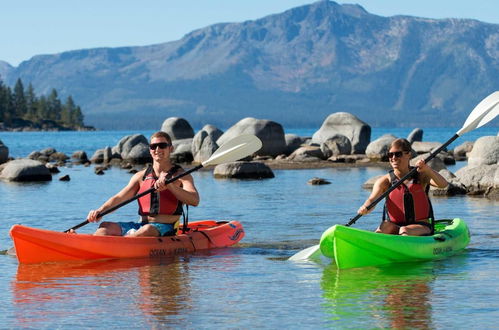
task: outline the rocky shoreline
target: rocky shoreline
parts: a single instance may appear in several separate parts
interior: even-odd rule
[[[370,142],[370,126],[349,113],[336,113],[329,116],[318,131],[311,137],[302,137],[285,133],[281,125],[275,122],[252,118],[245,118],[224,132],[211,125],[207,125],[195,134],[193,129],[185,119],[175,117],[166,119],[160,129],[172,137],[174,149],[171,159],[187,168],[206,161],[224,142],[242,134],[254,134],[262,140],[264,146],[252,156],[244,160],[206,169],[211,170],[216,178],[239,178],[262,179],[275,177],[272,170],[324,168],[333,167],[367,167],[372,166],[389,169],[386,154],[390,144],[396,137],[392,135],[385,135]],[[28,181],[51,180],[51,173],[58,171],[57,167],[63,167],[69,164],[94,165],[94,172],[99,175],[104,174],[106,169],[116,166],[133,173],[151,161],[148,145],[148,137],[138,134],[123,137],[114,147],[107,146],[98,150],[89,158],[84,150],[75,151],[70,157],[51,148],[33,152],[25,159],[13,159],[8,157],[8,148],[0,140],[0,179],[11,181]],[[467,141],[452,150],[444,150],[428,164],[434,169],[442,174],[451,184],[445,189],[432,189],[433,195],[469,195],[499,198],[499,136],[486,136],[474,142]],[[422,142],[423,130],[416,129],[406,138],[413,144],[413,162],[428,156],[430,152],[442,144],[435,142]],[[445,166],[464,160],[468,164],[455,173],[451,173]],[[310,184],[321,184],[325,182],[319,178],[314,178]],[[375,177],[362,186],[369,190]]]

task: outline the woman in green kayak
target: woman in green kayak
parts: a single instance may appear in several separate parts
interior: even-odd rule
[[[421,236],[433,234],[433,211],[428,195],[429,185],[441,188],[445,188],[448,184],[445,178],[428,166],[422,158],[416,163],[417,171],[415,175],[406,180],[387,195],[382,221],[376,232],[389,234]],[[388,154],[389,162],[392,168],[388,174],[384,175],[375,182],[372,192],[369,197],[359,209],[358,213],[364,215],[372,211],[374,207],[369,210],[366,208],[369,205],[403,177],[411,171],[410,162],[412,149],[410,142],[405,139],[396,139],[391,144]]]

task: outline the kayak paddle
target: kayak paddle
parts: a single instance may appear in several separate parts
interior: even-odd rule
[[[433,151],[430,154],[425,160],[425,164],[433,159],[436,155],[459,137],[468,132],[486,124],[499,115],[499,91],[496,91],[485,98],[474,108],[464,123],[462,128],[455,133],[449,140]],[[375,205],[385,198],[395,189],[407,179],[413,175],[417,170],[417,168],[413,168],[410,172],[405,175],[386,191],[370,204],[366,207],[368,210],[372,209]],[[289,258],[289,260],[303,260],[311,258],[320,254],[320,245],[315,245],[298,252]],[[358,214],[351,219],[345,226],[350,226],[356,222],[362,215]]]
[[[262,147],[262,143],[260,139],[254,135],[251,135],[240,135],[228,141],[215,151],[210,158],[199,165],[186,171],[183,173],[170,179],[166,180],[166,184],[169,184],[185,176],[206,166],[216,165],[241,159],[250,155],[257,151]],[[97,217],[101,217],[112,212],[121,207],[139,198],[155,191],[155,188],[151,188],[100,213]],[[85,221],[65,231],[66,233],[72,230],[75,230],[89,223],[86,219]]]

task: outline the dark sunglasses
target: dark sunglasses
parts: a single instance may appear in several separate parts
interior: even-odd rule
[[[387,154],[388,158],[393,158],[395,156],[397,158],[403,157],[402,156],[404,152],[402,151],[397,151],[395,152],[388,152]]]
[[[160,149],[164,149],[172,145],[170,144],[165,142],[161,142],[159,143],[153,143],[149,145],[149,147],[151,150],[155,150],[158,146]]]

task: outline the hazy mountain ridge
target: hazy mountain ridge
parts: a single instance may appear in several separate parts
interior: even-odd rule
[[[403,16],[383,17],[370,14],[358,5],[339,5],[330,1],[322,1],[256,20],[239,23],[220,23],[190,32],[180,40],[151,46],[91,49],[71,51],[53,55],[36,56],[15,68],[0,64],[0,73],[11,86],[19,76],[25,83],[32,82],[38,93],[45,93],[55,87],[61,95],[71,94],[82,107],[89,124],[99,127],[118,128],[159,127],[158,122],[169,116],[183,116],[195,125],[210,123],[225,126],[247,116],[272,119],[289,126],[318,125],[328,114],[338,111],[350,112],[372,125],[460,125],[476,103],[499,86],[499,25],[484,23],[475,20],[451,19],[440,20]]]

